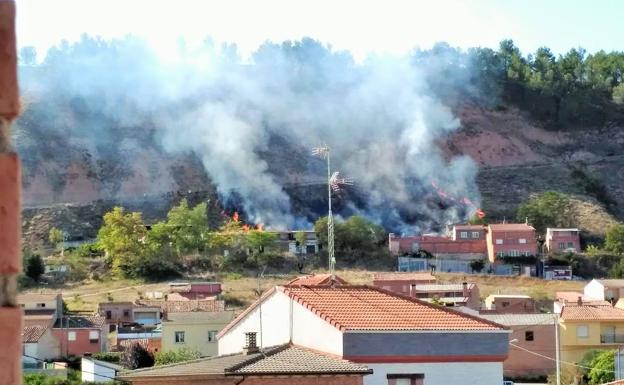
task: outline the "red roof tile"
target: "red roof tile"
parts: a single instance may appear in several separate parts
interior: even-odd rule
[[[47,329],[47,327],[41,326],[24,326],[22,336],[22,341],[25,343],[34,343],[38,342],[43,335]]]
[[[583,298],[584,294],[582,292],[570,291],[559,291],[555,293],[555,296],[556,300],[562,300],[570,302],[577,302],[579,297]]]
[[[564,306],[561,313],[561,318],[565,320],[624,320],[624,310],[613,307],[609,305],[591,305],[573,306]]]
[[[329,285],[331,280],[331,274],[316,274],[318,275],[302,276],[298,277],[288,282],[287,285],[305,285],[309,286],[324,285]],[[348,284],[348,282],[338,276],[335,276],[336,283],[341,284]]]
[[[414,298],[400,295],[374,287],[366,286],[349,286],[336,287],[318,286],[314,287],[294,286],[279,288],[285,293],[317,315],[341,330],[500,330],[505,328],[501,325],[462,313],[427,303]]]
[[[490,224],[489,227],[492,231],[535,231],[535,229],[531,226],[525,223],[506,223],[502,224]]]
[[[374,274],[373,279],[375,281],[436,281],[436,277],[428,272],[389,272],[385,273],[380,273]]]

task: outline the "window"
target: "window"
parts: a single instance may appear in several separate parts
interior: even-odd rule
[[[39,303],[35,306],[38,308],[45,308],[46,306],[46,304],[44,303]]]
[[[509,256],[516,257],[520,256],[520,251],[518,250],[510,250],[509,252]]]
[[[565,244],[563,243],[559,243],[558,246],[560,250],[566,249],[565,248]]]
[[[575,248],[574,245],[574,243],[572,242],[568,242],[567,246],[569,246],[567,247],[571,249]]]
[[[467,238],[468,236],[468,232],[464,231],[463,231],[461,232],[460,233],[460,238]]]
[[[501,303],[502,307],[506,307],[510,305],[510,302],[506,301],[504,301]]]
[[[576,333],[578,338],[587,338],[588,336],[588,326],[586,325],[578,325],[576,329]]]
[[[124,310],[123,312],[123,316],[125,317],[129,317],[130,313],[129,310]]]
[[[424,374],[387,374],[388,385],[424,385]]]
[[[105,314],[106,314],[106,319],[110,320],[112,317],[112,312],[109,310],[107,310]]]
[[[214,342],[216,341],[216,337],[217,331],[211,330],[212,331],[208,331],[208,342]]]
[[[76,339],[76,332],[74,331],[69,331],[67,335],[68,342],[69,341],[75,341]]]
[[[528,241],[524,238],[520,238],[519,241],[520,244],[526,244],[527,242]]]
[[[534,341],[534,332],[532,331],[525,331],[525,341]]]
[[[472,232],[472,238],[476,238],[475,239],[479,238],[479,232]]]
[[[89,339],[90,343],[95,343],[99,342],[99,332],[97,331],[89,331]]]
[[[501,245],[499,244],[503,244],[503,239],[497,239],[496,238],[495,243]]]
[[[175,343],[179,343],[181,344],[185,343],[185,332],[181,331],[176,331],[175,334]]]

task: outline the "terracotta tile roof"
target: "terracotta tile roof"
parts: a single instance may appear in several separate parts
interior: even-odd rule
[[[40,326],[51,327],[55,320],[53,314],[43,315],[30,315],[26,314],[23,318],[23,326]]]
[[[490,230],[495,231],[535,231],[534,227],[531,226],[525,223],[507,223],[505,224],[489,224],[489,226]]]
[[[281,346],[262,349],[262,352],[247,355],[239,354],[226,355],[200,359],[186,362],[124,372],[118,378],[124,380],[131,380],[141,378],[197,376],[232,375],[236,376],[243,374],[248,375],[312,375],[316,376],[324,374],[368,374],[373,372],[365,366],[329,356],[324,354],[295,346],[283,345]]]
[[[578,300],[578,296],[582,298],[585,295],[581,292],[571,291],[559,291],[555,293],[555,298],[558,300],[564,300],[570,302],[575,302]]]
[[[294,279],[288,282],[287,285],[305,285],[309,286],[324,285],[329,285],[331,280],[331,274],[318,274],[314,275],[306,276],[301,276]],[[348,284],[348,282],[338,276],[335,276],[336,283],[341,284]]]
[[[23,329],[22,338],[22,342],[27,343],[34,343],[38,342],[43,335],[47,329],[47,327],[41,326],[25,326]]]
[[[375,281],[436,281],[436,277],[428,272],[387,272],[374,274],[373,279]]]
[[[496,330],[505,329],[501,325],[442,307],[436,306],[414,298],[401,295],[370,286],[346,286],[332,287],[317,286],[315,287],[288,287],[278,288],[317,315],[341,330]]]
[[[211,299],[209,300],[193,300],[179,301],[175,300],[171,301],[159,300],[137,300],[135,304],[146,306],[160,307],[162,311],[166,313],[173,312],[211,311],[225,311],[225,301]]]
[[[561,313],[561,318],[565,320],[620,320],[624,321],[624,310],[609,306],[583,305],[581,306],[564,306]]]
[[[102,328],[105,322],[105,318],[96,314],[91,316],[66,316],[62,318],[57,319],[54,325],[54,328],[77,328],[98,329]]]
[[[534,314],[480,314],[479,317],[507,326],[520,326],[543,325],[554,325],[555,321],[555,314],[537,313]]]

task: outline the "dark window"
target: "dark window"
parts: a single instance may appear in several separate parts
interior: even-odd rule
[[[505,301],[501,303],[502,307],[506,307],[510,305],[510,302]]]
[[[295,240],[295,234],[293,233],[288,233],[288,240]]]
[[[387,374],[388,385],[424,385],[424,374]]]
[[[106,319],[111,319],[112,317],[112,312],[109,310],[107,310],[106,313]]]
[[[45,303],[39,303],[36,305],[38,308],[42,308],[46,307],[46,304]]]
[[[185,343],[185,333],[182,331],[176,331],[174,335],[175,335],[175,343]]]
[[[574,246],[573,242],[568,242],[568,248],[574,248]]]
[[[129,310],[124,310],[123,312],[123,316],[125,317],[129,317],[130,313]]]
[[[563,243],[559,243],[559,245],[558,245],[560,250],[566,249],[565,248],[565,244]]]
[[[534,332],[532,331],[525,331],[525,341],[534,341]]]

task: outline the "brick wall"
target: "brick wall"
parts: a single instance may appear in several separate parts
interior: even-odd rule
[[[20,235],[21,223],[20,215],[21,207],[20,201],[21,189],[19,160],[16,154],[12,151],[10,135],[11,122],[19,114],[19,106],[17,80],[15,26],[15,3],[10,0],[0,1],[0,326],[0,340],[2,344],[0,351],[0,385],[21,384],[21,352],[22,310],[16,306],[16,278],[21,269]]]
[[[555,351],[555,332],[554,325],[542,325],[528,326],[524,325],[522,326],[514,326],[512,334],[509,336],[510,340],[518,339],[514,344],[526,349],[554,358],[556,354]],[[508,358],[503,363],[505,376],[516,377],[553,374],[555,368],[555,362],[552,360],[548,360],[514,347],[510,346]],[[526,341],[526,332],[533,332],[533,341]]]

